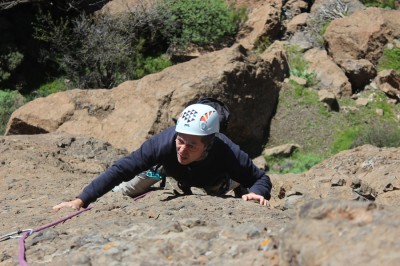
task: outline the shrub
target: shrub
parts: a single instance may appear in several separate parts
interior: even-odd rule
[[[135,78],[140,78],[148,74],[155,73],[156,73],[172,65],[172,63],[168,55],[164,54],[163,54],[159,56],[151,56],[147,57],[142,60],[140,60],[140,62],[137,66],[135,72]]]
[[[315,72],[309,70],[309,66],[307,61],[303,59],[303,53],[302,49],[298,46],[294,45],[288,45],[290,46],[286,46],[287,57],[288,59],[289,71],[291,75],[303,78],[307,81],[307,86],[312,86],[316,84],[317,80]]]
[[[270,167],[269,168],[269,172],[274,173],[282,174],[289,173],[300,173],[304,172],[308,170],[315,165],[321,162],[324,159],[320,156],[316,155],[312,153],[303,153],[299,151],[295,151],[290,157],[274,157],[270,156],[264,157]]]
[[[336,140],[333,144],[331,150],[332,154],[335,154],[341,151],[354,148],[360,146],[367,144],[373,145],[377,147],[400,147],[400,128],[395,122],[387,120],[380,121],[372,121],[372,124],[363,125],[357,126],[353,128],[348,128],[341,133],[339,135]]]
[[[165,66],[170,66],[171,62],[165,57],[158,56],[177,46],[184,46],[190,43],[202,46],[215,45],[222,45],[232,38],[245,16],[243,9],[236,9],[230,6],[223,0],[157,0],[148,5],[140,3],[117,17],[113,16],[100,15],[92,16],[84,14],[74,18],[55,18],[50,13],[38,12],[37,20],[34,24],[34,37],[43,43],[42,57],[45,62],[54,64],[59,67],[61,74],[72,80],[74,86],[84,88],[111,88],[126,80],[139,78],[147,74],[162,70]]]
[[[262,53],[270,46],[272,42],[270,38],[267,36],[260,36],[255,42],[254,47],[254,51],[255,49],[256,53]]]
[[[70,77],[78,87],[87,88],[103,87],[108,88],[112,87],[119,81],[118,77],[125,74],[127,69],[130,69],[132,54],[130,47],[131,40],[118,32],[115,22],[105,17],[96,20],[92,17],[88,17],[83,15],[71,22],[72,28],[68,27],[69,23],[62,20],[56,21],[48,14],[42,20],[41,25],[37,24],[35,28],[35,38],[50,43],[50,50],[48,50],[45,59],[56,62],[64,72],[66,76]]]
[[[335,140],[332,144],[330,150],[332,154],[336,154],[344,150],[351,149],[353,143],[360,131],[359,127],[355,127],[351,128],[346,128],[343,132],[339,133]]]
[[[378,64],[378,70],[380,71],[386,69],[392,69],[400,73],[400,48],[395,48],[389,49],[385,48],[384,51],[383,55],[381,59]]]
[[[369,144],[373,145],[377,147],[400,147],[400,128],[398,124],[393,122],[385,121],[372,121],[373,124],[370,126],[365,128],[359,132],[351,144],[350,148],[354,148],[365,144]]]
[[[303,52],[302,48],[296,45],[289,45],[285,47],[287,48],[286,49],[288,60],[288,64],[290,69],[290,73],[303,73],[307,72],[308,68],[308,63],[304,60],[303,56]]]
[[[32,94],[33,98],[41,97],[45,97],[51,94],[58,92],[67,90],[69,87],[67,83],[69,82],[64,79],[60,78],[60,79],[55,80],[45,84],[39,87],[39,89],[35,90]]]
[[[161,14],[156,6],[146,7],[139,5],[128,13],[117,17],[101,16],[91,16],[83,14],[71,20],[61,18],[56,20],[49,14],[39,13],[34,29],[35,38],[48,44],[50,48],[44,51],[44,59],[56,63],[63,71],[65,75],[73,81],[74,85],[83,88],[111,88],[128,79],[134,79],[136,66],[143,64],[139,61],[147,51],[152,51],[152,47],[162,45],[164,36],[161,30],[166,27],[162,25],[167,19],[168,14]]]
[[[232,8],[223,0],[166,0],[165,8],[171,13],[171,17],[168,20],[168,32],[172,32],[172,43],[178,46],[185,46],[190,43],[202,46],[207,45],[217,45],[224,41],[225,38],[232,37],[236,32],[239,20],[243,17],[243,11]]]
[[[16,91],[0,90],[0,134],[4,134],[6,127],[6,126],[11,115],[14,111],[25,103],[25,100],[23,96]]]
[[[20,52],[16,51],[13,51],[9,49],[5,49],[5,51],[0,51],[0,83],[1,83],[9,79],[13,72],[23,60],[23,56]]]
[[[361,0],[361,3],[368,7],[378,7],[383,8],[394,9],[397,7],[395,6],[396,0]]]

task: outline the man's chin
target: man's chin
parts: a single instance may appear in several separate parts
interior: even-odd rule
[[[179,156],[178,155],[178,159],[177,157],[179,163],[182,165],[186,165],[190,163],[188,160],[189,159],[185,159]]]

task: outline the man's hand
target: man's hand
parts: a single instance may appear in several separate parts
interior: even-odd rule
[[[269,201],[264,198],[264,197],[251,192],[251,193],[243,195],[242,198],[242,199],[246,201],[250,201],[250,200],[259,202],[260,205],[264,205],[265,206],[270,207]]]
[[[82,207],[84,203],[83,202],[81,199],[77,198],[77,199],[71,201],[65,202],[63,202],[53,207],[52,209],[57,211],[65,207],[69,207],[76,210],[80,210]]]

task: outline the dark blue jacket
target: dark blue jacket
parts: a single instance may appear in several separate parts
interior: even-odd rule
[[[188,186],[199,187],[205,187],[212,186],[219,183],[223,177],[227,175],[231,178],[245,187],[249,188],[250,191],[269,199],[272,186],[270,179],[264,172],[255,166],[249,156],[244,152],[226,136],[220,133],[216,137],[213,145],[209,151],[207,157],[203,160],[194,162],[188,165],[182,165],[178,162],[177,157],[175,141],[176,137],[175,127],[170,127],[160,133],[155,135],[143,143],[140,148],[133,152],[129,155],[119,160],[112,166],[86,186],[79,197],[84,203],[85,207],[124,181],[129,181],[137,175],[156,165],[162,164],[167,175]]]

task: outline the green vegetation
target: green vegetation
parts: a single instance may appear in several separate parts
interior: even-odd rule
[[[45,97],[53,93],[54,93],[67,90],[69,88],[68,81],[65,80],[65,79],[59,78],[61,79],[58,79],[40,86],[40,88],[33,92],[30,96],[33,98],[41,97]]]
[[[152,73],[156,73],[172,65],[173,64],[169,58],[167,54],[161,54],[163,55],[152,57],[152,56],[139,60],[138,61],[135,71],[135,77],[139,78]]]
[[[20,52],[16,51],[12,51],[9,47],[8,49],[3,49],[3,51],[0,51],[0,84],[6,81],[10,78],[11,74],[18,66],[22,61],[23,60],[23,56]]]
[[[166,8],[171,15],[167,23],[167,30],[172,33],[172,41],[175,45],[184,46],[190,43],[202,46],[203,45],[216,45],[224,41],[224,39],[235,34],[238,26],[238,20],[243,16],[241,12],[231,7],[224,0],[165,0]]]
[[[377,91],[375,94],[369,94],[374,96],[372,101],[366,106],[357,108],[363,109],[349,112],[343,116],[346,126],[343,130],[338,130],[336,134],[336,139],[331,146],[331,155],[347,149],[351,149],[366,144],[370,144],[379,147],[400,147],[400,128],[396,117],[396,113],[400,113],[400,106],[387,103],[387,98],[382,91]],[[377,108],[383,111],[383,116],[379,117],[376,113]],[[364,91],[364,97],[367,97],[367,93]],[[348,100],[346,102],[352,102]]]
[[[42,50],[42,60],[59,68],[59,75],[68,77],[76,88],[112,88],[126,80],[138,79],[148,74],[157,72],[173,64],[167,53],[179,50],[185,50],[188,45],[195,45],[203,48],[222,47],[232,41],[246,14],[243,8],[237,9],[228,5],[224,0],[160,0],[149,6],[138,5],[127,13],[114,17],[82,14],[75,18],[65,17],[57,18],[48,12],[39,12],[34,27],[34,38],[48,48]]]
[[[318,104],[318,96],[317,92],[304,87],[300,85],[295,81],[290,79],[290,83],[292,86],[293,91],[294,95],[297,99],[297,103],[303,105],[307,106],[314,105],[319,105],[323,106],[323,104]]]
[[[303,55],[303,51],[299,46],[293,45],[288,45],[290,46],[286,46],[286,50],[288,59],[289,69],[291,75],[305,79],[307,82],[307,86],[310,87],[314,85],[317,81],[315,72],[309,70],[309,66],[307,61],[304,60]]]
[[[392,121],[378,121],[370,123],[372,124],[368,125],[360,125],[356,127],[352,128],[348,128],[339,135],[336,140],[332,145],[331,153],[334,154],[344,150],[350,149],[367,144],[373,145],[377,147],[400,147],[400,128],[396,122]]]
[[[267,36],[261,36],[255,41],[254,48],[255,52],[259,54],[263,53],[272,43],[271,39]]]
[[[2,43],[0,47],[0,89],[11,88],[0,93],[0,123],[2,132],[12,112],[24,102],[74,87],[93,89],[100,88],[112,88],[124,81],[141,78],[145,75],[158,72],[174,64],[170,58],[170,54],[193,45],[203,49],[214,49],[224,47],[232,42],[239,27],[247,18],[247,9],[243,7],[238,8],[229,5],[223,0],[159,0],[150,5],[138,5],[130,9],[127,13],[112,17],[104,15],[86,13],[82,9],[56,8],[39,9],[33,13],[36,18],[24,16],[25,31],[33,32],[28,38],[34,48],[31,53],[40,58],[33,59],[42,67],[20,67],[25,59],[25,54],[17,49],[17,43],[11,34],[2,34]],[[26,79],[20,82],[14,77],[25,77],[29,76],[33,83]],[[46,8],[46,4],[39,6]]]
[[[396,48],[398,47],[390,49],[385,48],[384,51],[383,55],[378,65],[378,70],[380,71],[386,69],[392,69],[400,73],[400,48]]]
[[[322,22],[319,29],[319,35],[322,37],[325,33],[327,29],[331,22],[331,20],[326,20]]]
[[[0,90],[0,134],[3,135],[5,131],[7,123],[11,115],[14,111],[25,103],[25,99],[22,95],[15,91],[4,90]]]
[[[396,0],[361,0],[361,3],[368,7],[377,7],[390,9],[394,9],[397,7],[395,6]]]
[[[270,168],[269,172],[274,173],[278,173],[282,174],[289,173],[300,173],[304,172],[308,170],[315,165],[321,162],[323,159],[321,156],[310,153],[303,153],[299,151],[295,151],[290,157],[274,157],[266,156],[265,158]]]
[[[314,165],[344,150],[351,149],[362,145],[369,144],[379,147],[400,147],[400,128],[397,116],[400,114],[400,105],[388,103],[386,94],[379,90],[367,90],[362,92],[359,97],[371,99],[367,106],[357,106],[354,100],[349,98],[339,99],[340,112],[329,112],[318,99],[317,92],[309,88],[305,88],[292,81],[280,93],[280,100],[275,120],[279,121],[280,132],[273,132],[275,139],[267,145],[271,147],[287,143],[296,143],[302,147],[288,158],[266,158],[272,173],[296,173],[307,170]],[[377,114],[378,108],[384,114]]]

